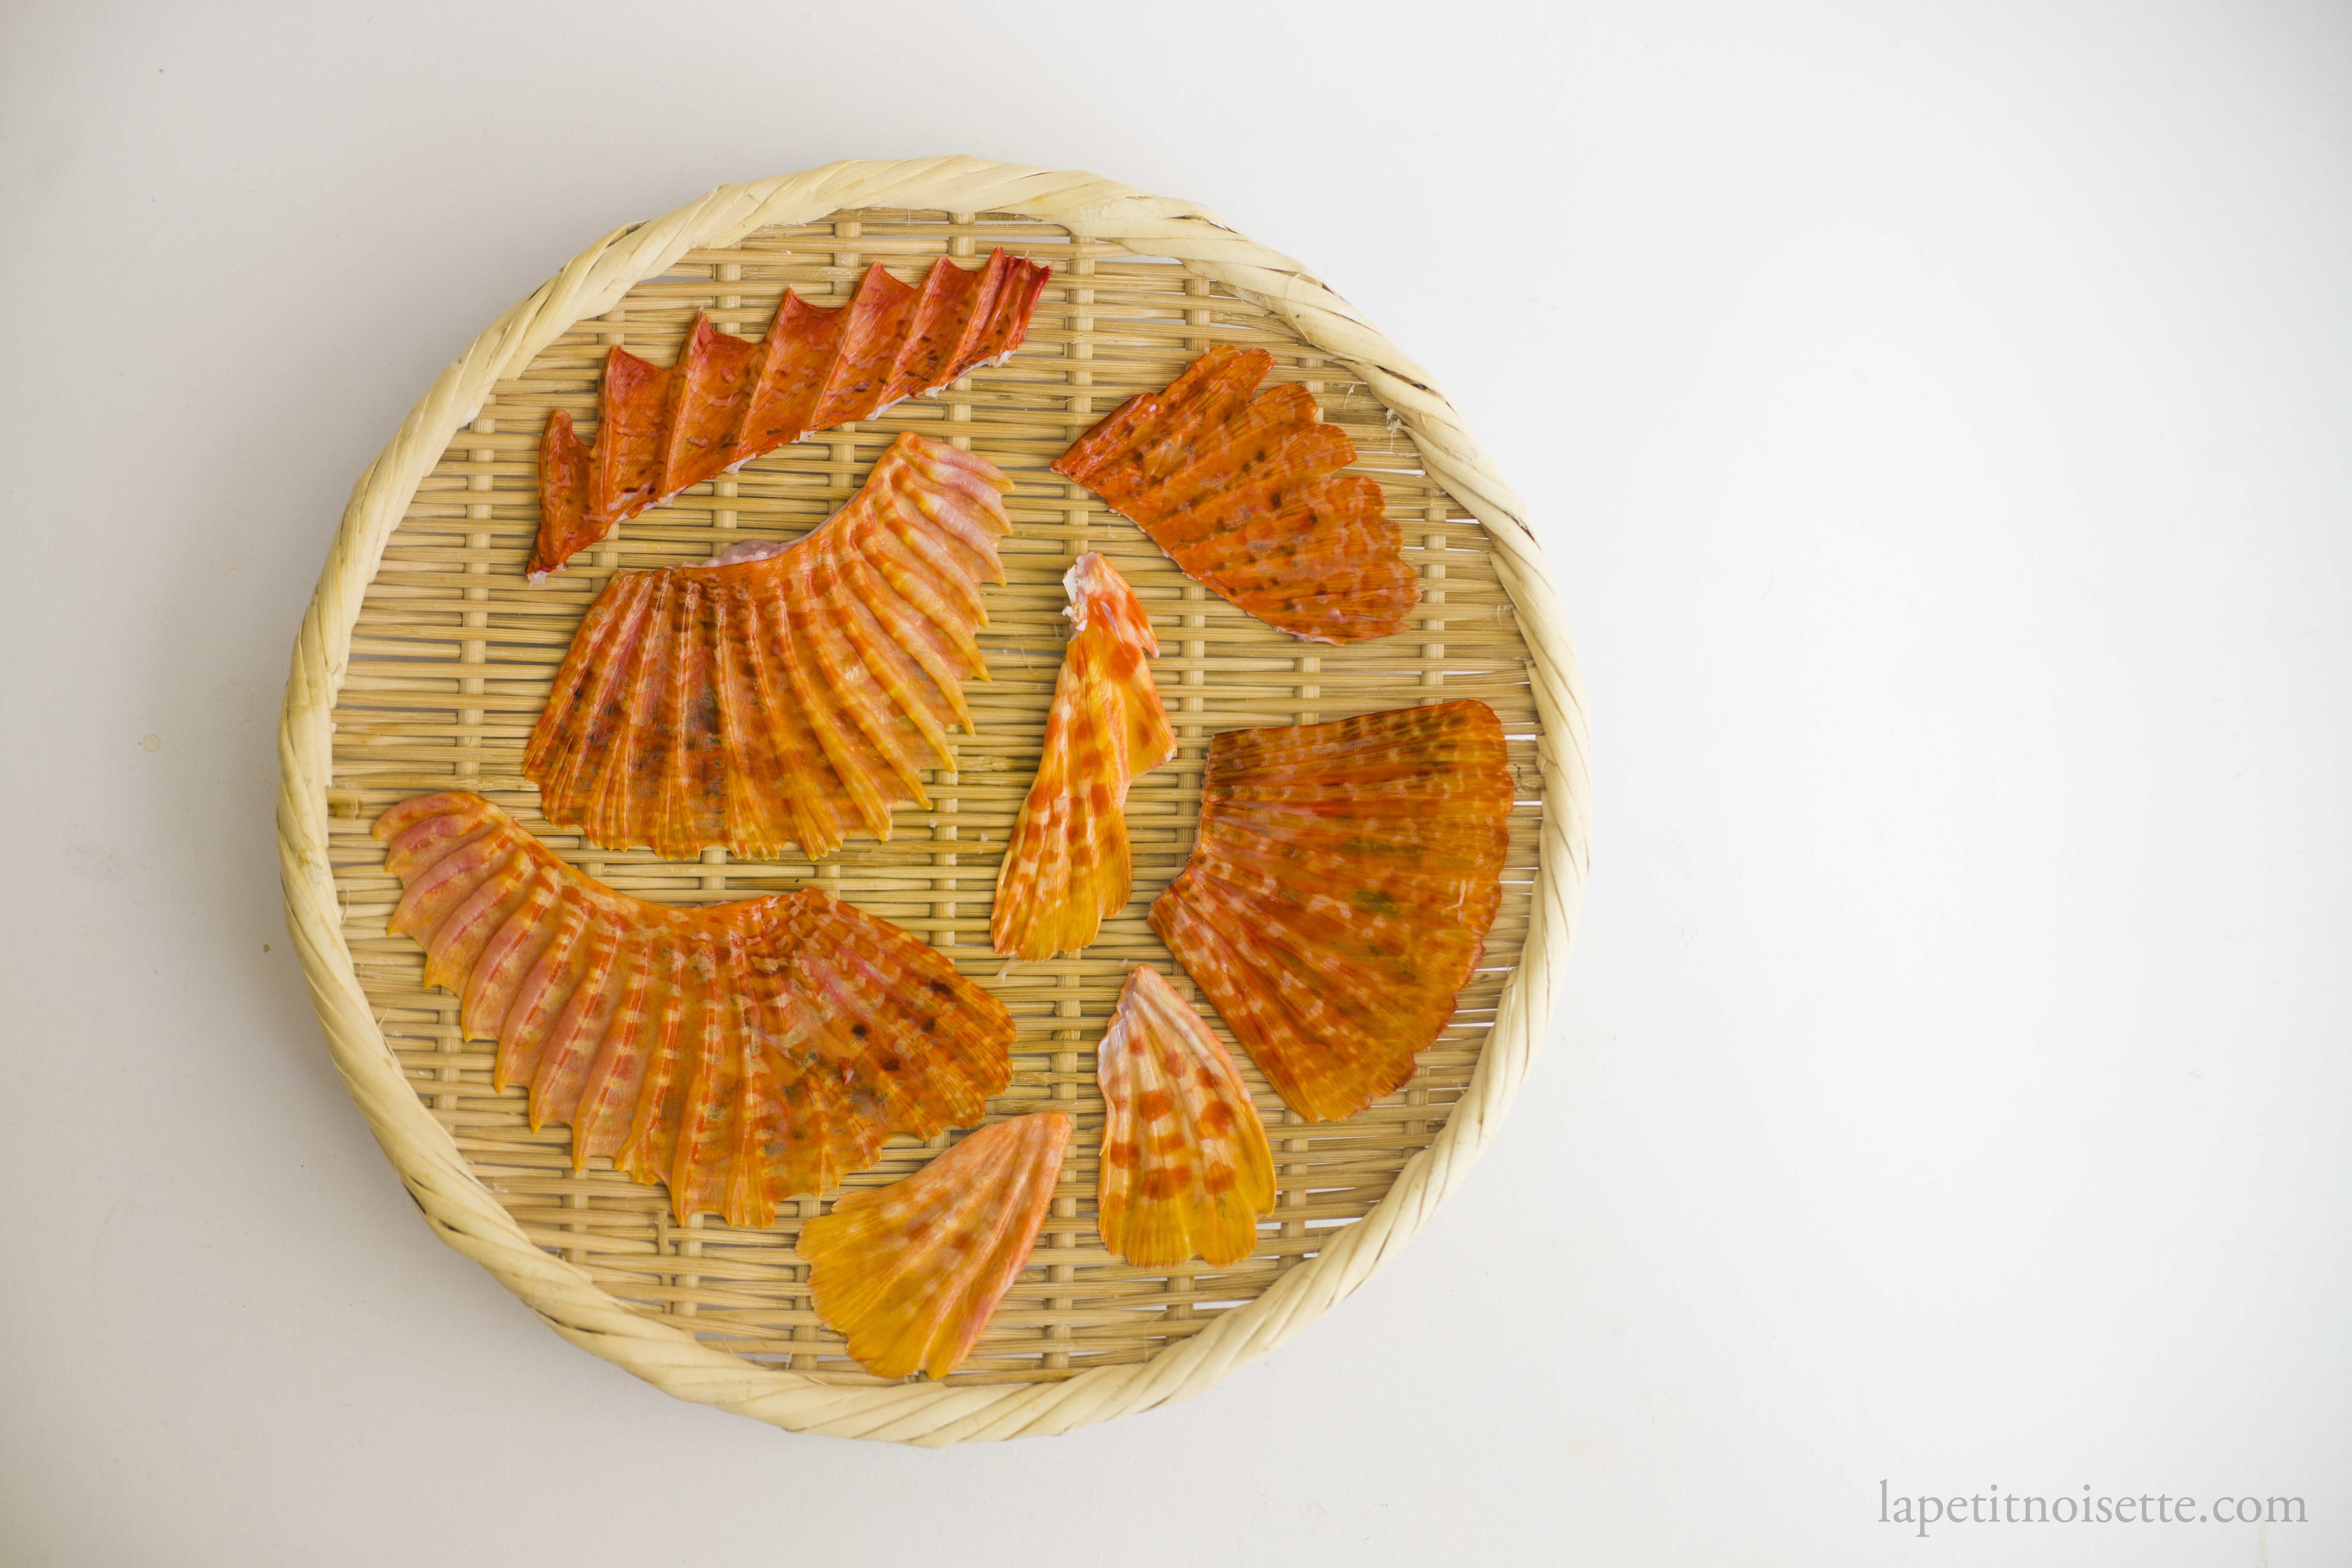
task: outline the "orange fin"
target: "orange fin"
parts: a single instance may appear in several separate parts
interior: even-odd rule
[[[1455,995],[1475,970],[1497,909],[1514,791],[1500,721],[1484,702],[1463,700],[1319,724],[1226,731],[1209,746],[1198,841],[1186,868],[1153,904],[1149,920],[1289,1105],[1313,1121],[1345,1119],[1412,1079],[1416,1058],[1451,1019]]]
[[[1339,474],[1358,455],[1345,431],[1318,422],[1316,402],[1302,385],[1286,384],[1250,396],[1275,362],[1267,352],[1217,345],[1162,392],[1133,396],[1070,447],[1051,468],[1086,486],[1143,529],[1187,574],[1272,626],[1306,639],[1338,644],[1386,636],[1402,627],[1421,598],[1417,576],[1402,557],[1402,531],[1385,517],[1381,488],[1369,479]]]
[[[799,439],[812,426],[814,413],[838,353],[850,312],[845,307],[814,307],[788,289],[763,341],[762,365],[743,420],[737,432],[730,463],[738,464]]]
[[[744,418],[765,357],[763,343],[738,339],[717,329],[698,311],[669,384],[660,489],[666,497],[717,477],[735,462],[734,441]]]
[[[1045,1111],[992,1124],[971,1133],[914,1174],[889,1186],[846,1194],[827,1214],[803,1224],[794,1248],[808,1266],[813,1307],[822,1322],[846,1336],[848,1354],[877,1377],[897,1378],[919,1369],[940,1380],[962,1361],[1026,1262],[1050,1205],[1074,1123],[1067,1115]]]
[[[1264,1127],[1229,1054],[1200,1016],[1156,970],[1146,964],[1130,972],[1097,1053],[1097,1077],[1108,1108],[1098,1173],[1097,1227],[1106,1247],[1139,1268],[1169,1268],[1196,1254],[1213,1267],[1227,1267],[1249,1256],[1257,1245],[1256,1218],[1272,1208],[1275,1195],[1273,1163]]]
[[[591,454],[590,514],[593,521],[603,522],[606,534],[619,519],[644,510],[659,497],[669,399],[670,373],[615,345],[609,353],[600,395],[598,439]]]
[[[527,1083],[530,1122],[569,1121],[575,1168],[604,1153],[641,1182],[667,1182],[677,1218],[711,1210],[736,1226],[770,1226],[782,1199],[826,1190],[873,1162],[890,1135],[927,1136],[981,1120],[986,1098],[1007,1086],[1013,1025],[1005,1007],[920,940],[813,889],[697,909],[670,908],[619,893],[572,868],[483,796],[456,793],[412,798],[385,812],[373,829],[405,890],[389,924],[425,946],[428,981],[458,993],[465,1036],[497,1040],[493,1087]]]
[[[710,845],[751,858],[777,858],[793,843],[812,859],[833,851],[850,829],[887,838],[895,804],[925,800],[921,771],[950,763],[947,726],[972,727],[961,682],[985,672],[975,633],[986,622],[980,585],[1004,580],[995,544],[1008,526],[1001,498],[1012,483],[982,458],[906,433],[880,458],[858,495],[820,527],[789,546],[751,540],[706,564],[615,574],[583,620],[525,751],[524,773],[540,787],[546,818],[610,849],[646,844],[664,858],[690,858]]]
[[[985,364],[1000,362],[1020,345],[1051,267],[1010,258],[1000,248],[977,270],[939,258],[920,286],[905,285],[876,263],[845,306],[814,307],[787,289],[766,335],[755,343],[719,332],[699,311],[674,365],[667,371],[617,347],[611,351],[600,392],[598,440],[576,458],[588,479],[583,495],[566,468],[553,425],[561,420],[563,439],[576,443],[568,412],[552,413],[541,469],[541,524],[528,574],[539,581],[586,544],[609,537],[621,521],[742,463],[824,429],[868,418],[904,397],[936,392]]]
[[[558,409],[551,413],[543,433],[541,458],[541,521],[527,572],[536,581],[552,568],[543,563],[560,562],[603,537],[601,529],[592,530],[589,521],[589,450],[577,437],[568,411]]]
[[[1098,552],[1087,552],[1064,576],[1075,632],[1067,645],[1049,711],[1039,770],[1022,807],[1001,865],[990,930],[995,952],[1036,963],[1094,942],[1101,921],[1124,907],[1132,889],[1132,861],[1123,809],[1130,782],[1169,758],[1175,742],[1146,661],[1159,652],[1146,613],[1129,584]]]

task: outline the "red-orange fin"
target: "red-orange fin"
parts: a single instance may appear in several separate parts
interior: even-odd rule
[[[1250,395],[1275,363],[1271,354],[1217,344],[1162,392],[1133,396],[1073,444],[1051,467],[1090,489],[1143,529],[1190,575],[1269,624],[1307,640],[1341,644],[1385,636],[1404,627],[1421,595],[1416,574],[1403,563],[1402,531],[1385,517],[1380,487],[1367,479],[1339,475],[1357,456],[1352,441],[1339,427],[1319,424],[1313,396],[1295,383]]]
[[[990,279],[990,269],[968,270],[941,257],[926,275],[911,310],[898,353],[882,394],[882,405],[946,384],[966,337],[982,289]]]
[[[764,359],[757,385],[731,449],[730,465],[736,465],[796,441],[812,429],[814,413],[840,346],[848,314],[846,308],[814,306],[787,289],[764,340]]]
[[[543,433],[541,457],[541,521],[527,571],[534,582],[560,566],[562,562],[603,535],[589,522],[590,450],[577,437],[568,410],[553,410]]]
[[[607,529],[659,500],[671,373],[616,346],[609,352],[599,401],[600,426],[591,462],[590,512],[593,520],[601,520]]]
[[[1001,498],[1012,484],[983,458],[906,433],[878,459],[859,494],[819,528],[787,547],[751,540],[707,564],[614,575],[583,621],[525,751],[524,773],[541,787],[544,815],[607,848],[646,845],[663,857],[688,858],[716,844],[743,858],[777,858],[793,843],[813,858],[833,851],[850,830],[887,837],[894,805],[923,799],[922,771],[949,764],[948,726],[971,724],[960,683],[985,671],[975,634],[986,621],[981,585],[1004,581],[996,544],[1009,525]]]
[[[1078,439],[1052,467],[1091,489],[1117,507],[1171,473],[1193,446],[1246,406],[1255,389],[1275,364],[1272,353],[1217,344],[1202,354],[1173,383],[1160,392],[1136,395]]]
[[[1064,574],[1075,631],[1066,647],[1046,724],[1038,773],[1023,805],[1000,868],[990,931],[995,952],[1033,963],[1084,948],[1095,940],[1101,921],[1123,909],[1132,889],[1132,858],[1123,811],[1129,784],[1172,753],[1174,740],[1147,661],[1159,654],[1148,616],[1130,586],[1098,552],[1087,552]]]
[[[569,1121],[576,1167],[601,1154],[642,1181],[667,1183],[676,1215],[719,1211],[731,1225],[769,1226],[782,1198],[822,1191],[870,1163],[891,1135],[927,1136],[981,1120],[986,1098],[1010,1082],[1011,1015],[925,942],[814,889],[698,909],[669,908],[621,894],[569,868],[487,799],[461,793],[414,798],[383,814],[374,830],[405,890],[390,926],[425,946],[428,977],[462,996],[461,1026],[469,1037],[497,1039],[495,1084],[528,1083],[530,1121]]]
[[[876,263],[843,306],[815,306],[787,290],[763,338],[754,343],[719,331],[698,311],[674,366],[664,370],[616,346],[610,352],[600,393],[596,447],[578,452],[568,413],[551,414],[541,469],[541,525],[529,572],[537,581],[586,544],[608,537],[621,521],[742,463],[824,429],[865,419],[902,398],[937,391],[1018,347],[1051,268],[997,251],[977,270],[940,258],[919,286],[908,285]]]
[[[1200,1016],[1157,971],[1146,964],[1130,972],[1097,1053],[1097,1078],[1108,1107],[1098,1170],[1097,1227],[1106,1248],[1140,1268],[1167,1268],[1197,1255],[1213,1267],[1229,1267],[1252,1254],[1257,1243],[1256,1219],[1274,1206],[1274,1169],[1264,1127],[1233,1059]]]
[[[824,429],[868,417],[877,411],[908,328],[908,319],[919,290],[898,280],[877,262],[869,267],[848,307],[841,345],[812,420],[812,429]]]
[[[1003,363],[1023,342],[1035,304],[1051,275],[1048,268],[1034,263],[1008,259],[994,294],[986,302],[983,313],[975,314],[973,326],[960,352],[951,381],[977,368]]]
[[[734,443],[749,408],[766,355],[764,343],[739,339],[719,331],[698,311],[670,384],[660,492],[667,497],[717,477],[735,462]]]
[[[1066,1115],[1044,1111],[982,1127],[898,1184],[845,1195],[828,1214],[803,1224],[794,1248],[808,1267],[811,1301],[820,1321],[846,1337],[848,1354],[875,1375],[897,1379],[919,1370],[942,1380],[963,1360],[1026,1262],[1050,1205],[1075,1123]]]
[[[1152,905],[1149,921],[1292,1109],[1316,1121],[1347,1118],[1410,1080],[1423,1050],[1451,1019],[1455,996],[1475,968],[1497,908],[1514,790],[1501,724],[1486,704],[1468,700],[1319,724],[1228,731],[1210,743],[1198,839],[1187,868]]]

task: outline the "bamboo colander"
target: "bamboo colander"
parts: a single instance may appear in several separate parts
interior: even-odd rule
[[[289,921],[337,1068],[429,1224],[570,1339],[670,1392],[792,1429],[930,1445],[1059,1432],[1197,1394],[1295,1334],[1364,1281],[1429,1218],[1490,1139],[1547,1030],[1586,875],[1586,733],[1577,667],[1549,571],[1511,491],[1428,378],[1302,267],[1219,224],[1206,210],[1078,174],[952,158],[850,163],[717,190],[658,219],[614,230],[495,322],[443,373],[357,484],[299,634],[281,721],[278,834]],[[814,1319],[791,1245],[814,1198],[764,1232],[671,1221],[666,1194],[604,1168],[571,1172],[562,1126],[529,1131],[520,1089],[491,1094],[489,1047],[460,1037],[455,996],[423,986],[421,949],[385,929],[398,889],[367,829],[396,799],[457,787],[488,795],[573,864],[628,892],[688,904],[816,886],[924,936],[1004,999],[1019,1024],[1013,1083],[992,1111],[1068,1110],[1081,1130],[1035,1255],[963,1366],[944,1383],[873,1379]],[[1141,917],[1189,854],[1207,738],[1231,727],[1307,721],[1464,695],[1484,699],[1503,717],[1520,787],[1502,908],[1480,969],[1410,1088],[1345,1122],[1308,1124],[1286,1109],[1237,1048],[1276,1153],[1278,1202],[1255,1257],[1232,1268],[1135,1269],[1101,1249],[1091,1215],[1100,1113],[1092,1052],[1128,968],[1149,960],[1200,1000]],[[706,557],[732,538],[796,535],[846,500],[895,434],[910,429],[981,452],[1013,478],[1007,589],[989,591],[988,682],[966,684],[978,731],[931,784],[934,810],[900,809],[887,842],[857,839],[817,865],[604,852],[547,825],[520,771],[522,746],[582,614],[611,572]],[[981,258],[997,244],[1055,268],[1018,355],[944,392],[775,453],[637,519],[540,587],[521,574],[537,521],[537,442],[551,408],[590,422],[608,345],[668,363],[698,308],[740,336],[759,336],[788,284],[808,298],[847,293],[875,259],[909,279],[939,255]],[[1425,581],[1419,630],[1337,649],[1279,634],[1184,578],[1137,529],[1045,465],[1130,393],[1163,385],[1213,342],[1266,347],[1354,439]],[[1006,969],[986,937],[998,854],[1037,760],[1062,636],[1062,570],[1088,548],[1108,554],[1150,608],[1164,655],[1155,668],[1180,750],[1131,792],[1135,899],[1083,955]],[[947,1143],[897,1140],[854,1186],[898,1180]]]

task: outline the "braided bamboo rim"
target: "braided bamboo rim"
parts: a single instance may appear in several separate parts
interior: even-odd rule
[[[613,231],[498,320],[445,370],[355,485],[298,635],[280,721],[278,833],[288,923],[338,1071],[426,1220],[447,1244],[488,1268],[562,1336],[674,1394],[793,1430],[933,1446],[1057,1433],[1195,1395],[1300,1331],[1365,1281],[1428,1220],[1488,1144],[1543,1040],[1562,977],[1588,868],[1587,729],[1580,677],[1555,585],[1517,499],[1430,378],[1297,261],[1249,241],[1196,205],[1150,195],[1093,175],[947,156],[890,162],[856,161],[712,191],[661,217]],[[1019,1384],[846,1387],[749,1362],[626,1309],[572,1265],[537,1247],[483,1185],[406,1080],[371,1013],[344,940],[328,850],[331,720],[363,595],[418,484],[496,386],[578,320],[601,313],[693,247],[725,247],[755,229],[862,207],[1014,213],[1179,262],[1275,313],[1303,338],[1360,376],[1412,435],[1427,474],[1483,523],[1528,644],[1546,801],[1528,942],[1471,1082],[1431,1146],[1411,1159],[1377,1206],[1251,1303],[1143,1363],[1095,1367],[1062,1382]]]

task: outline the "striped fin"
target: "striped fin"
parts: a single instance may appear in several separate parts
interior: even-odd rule
[[[1102,921],[1123,909],[1132,889],[1132,857],[1123,810],[1130,782],[1171,756],[1175,742],[1146,660],[1159,653],[1147,615],[1129,584],[1098,552],[1087,552],[1064,576],[1076,630],[1066,649],[1046,724],[1039,771],[1021,809],[1000,868],[990,927],[994,952],[1035,963],[1092,943]]]
[[[1475,969],[1497,909],[1514,791],[1501,724],[1484,702],[1464,700],[1318,724],[1228,731],[1210,743],[1198,841],[1187,867],[1151,906],[1150,924],[1206,994],[1287,1104],[1312,1121],[1345,1119],[1405,1084],[1416,1071],[1416,1058],[1452,1018],[1455,996]]]
[[[1197,1254],[1213,1267],[1227,1267],[1249,1256],[1257,1245],[1256,1218],[1272,1208],[1275,1195],[1273,1163],[1264,1127],[1231,1057],[1200,1016],[1154,968],[1144,964],[1130,972],[1097,1053],[1097,1077],[1107,1105],[1097,1184],[1097,1227],[1106,1247],[1140,1268],[1167,1268]]]
[[[1072,445],[1052,466],[1138,523],[1189,575],[1269,624],[1307,640],[1339,644],[1386,636],[1402,628],[1421,597],[1417,575],[1402,557],[1402,531],[1384,516],[1384,500],[1377,482],[1339,472],[1356,460],[1356,448],[1342,429],[1319,423],[1315,400],[1301,384],[1285,384],[1251,396],[1275,362],[1270,353],[1217,345],[1163,391],[1133,396]]]
[[[541,452],[541,524],[527,572],[534,582],[557,570],[580,549],[611,536],[620,522],[730,468],[819,431],[872,417],[902,398],[935,392],[1019,347],[1051,267],[1009,257],[999,247],[978,270],[940,257],[919,286],[900,282],[877,262],[867,270],[852,300],[838,307],[813,306],[787,289],[765,337],[755,342],[720,332],[698,311],[675,365],[664,370],[615,345],[609,353],[599,396],[599,426],[593,447],[580,443],[567,411],[551,413]]]
[[[493,1087],[528,1084],[530,1123],[570,1122],[575,1169],[604,1154],[641,1181],[667,1183],[676,1216],[718,1211],[733,1226],[770,1226],[782,1199],[824,1190],[873,1162],[887,1138],[974,1123],[1009,1079],[1013,1024],[1006,1008],[922,941],[814,889],[698,909],[669,908],[619,893],[568,867],[487,799],[463,793],[415,798],[387,811],[373,830],[407,889],[390,926],[425,946],[430,977],[461,994],[466,1034],[499,1041]]]
[[[1025,1265],[1054,1196],[1058,1174],[1075,1124],[1067,1115],[1043,1111],[989,1125],[971,1134],[911,1176],[888,1186],[846,1194],[825,1215],[803,1224],[794,1248],[808,1267],[811,1300],[819,1320],[846,1337],[848,1354],[875,1375],[895,1379],[919,1370],[941,1379],[966,1357],[1001,1300]]]
[[[540,786],[546,817],[609,849],[645,845],[664,857],[688,859],[712,845],[750,858],[778,858],[794,843],[812,859],[833,851],[851,830],[888,837],[893,805],[925,799],[921,772],[951,763],[947,728],[971,723],[960,682],[986,671],[974,635],[986,622],[980,587],[1004,580],[995,544],[1009,526],[1001,499],[1012,483],[982,458],[906,433],[879,458],[860,493],[820,527],[788,547],[751,541],[714,563],[615,574],[583,620],[525,751],[524,773]]]

